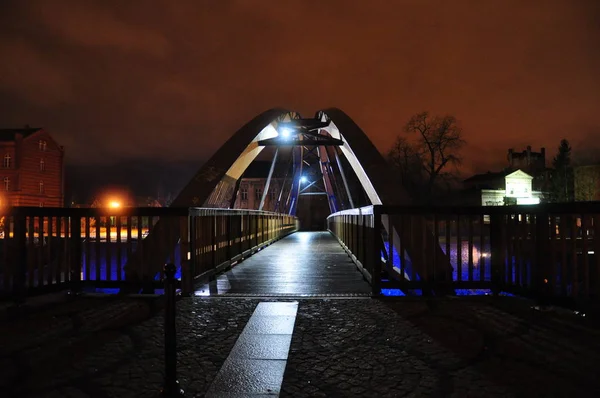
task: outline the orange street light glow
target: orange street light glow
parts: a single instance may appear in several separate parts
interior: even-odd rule
[[[120,202],[112,201],[109,203],[109,207],[113,208],[117,208],[121,207],[121,206]]]

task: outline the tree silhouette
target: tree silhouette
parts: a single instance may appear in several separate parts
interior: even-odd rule
[[[557,154],[553,160],[553,166],[551,190],[551,201],[556,202],[569,202],[574,200],[574,194],[573,169],[571,163],[571,147],[569,143],[566,139],[562,139],[558,148]]]
[[[410,144],[404,136],[399,136],[388,154],[389,161],[400,173],[406,188],[415,190],[420,188],[422,194],[430,199],[439,183],[450,181],[456,174],[452,168],[461,164],[460,151],[466,142],[462,137],[462,129],[454,116],[432,116],[427,112],[422,112],[411,117],[404,128],[404,132],[410,135],[417,135],[416,141]]]

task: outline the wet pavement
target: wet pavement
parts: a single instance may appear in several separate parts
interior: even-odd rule
[[[327,233],[295,233],[249,258],[190,298],[183,298],[177,303],[178,377],[187,397],[250,396],[312,397],[475,397],[600,396],[596,366],[600,351],[600,329],[594,320],[554,310],[546,312],[532,311],[530,301],[513,297],[395,298],[369,299],[370,288],[334,238]],[[164,374],[164,328],[161,297],[101,297],[55,295],[50,304],[33,308],[14,319],[0,315],[0,389],[2,397],[91,398],[158,397]]]
[[[432,300],[410,299],[379,300],[369,299],[330,299],[276,300],[289,307],[283,312],[268,312],[269,299],[226,298],[185,298],[178,303],[178,374],[187,397],[203,397],[213,388],[212,396],[248,396],[247,392],[261,391],[256,383],[262,380],[268,395],[286,397],[371,397],[425,397],[600,396],[596,365],[600,349],[599,330],[583,323],[551,313],[530,312],[527,301],[512,298],[471,300],[466,298]],[[0,324],[0,387],[3,397],[101,398],[157,397],[163,381],[163,316],[151,309],[157,306],[146,300],[92,300],[82,297],[57,309],[29,315],[25,318]],[[243,363],[243,378],[256,388],[246,391],[228,372]],[[282,322],[276,329],[268,326],[279,315]],[[237,383],[235,395],[228,389],[228,383]],[[290,307],[294,311],[297,302],[296,316],[292,326]]]
[[[245,296],[249,297],[288,296],[369,296],[371,291],[370,286],[334,237],[328,232],[297,232],[279,241],[246,259],[210,283],[200,287],[195,293],[196,296]]]

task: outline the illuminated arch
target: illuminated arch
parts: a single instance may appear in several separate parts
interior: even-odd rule
[[[300,118],[299,114],[280,108],[274,108],[261,113],[241,128],[205,163],[172,203],[171,207],[229,207],[243,173],[264,148],[258,142],[278,137],[277,124]],[[340,109],[328,108],[317,112],[315,118],[322,122],[330,122],[324,129],[332,138],[343,140],[340,150],[350,165],[372,205],[408,205],[411,201],[407,194],[396,180],[389,177],[389,166],[381,154],[366,135],[354,121]],[[400,247],[399,243],[401,239],[418,273],[426,268],[421,256],[424,248],[426,252],[437,251],[436,257],[439,264],[435,264],[436,272],[441,271],[438,275],[445,275],[450,262],[439,246],[432,243],[430,239],[415,240],[415,236],[422,236],[426,234],[413,232],[423,226],[412,226],[412,232],[398,229],[398,219],[382,216],[382,222],[387,231],[391,224],[394,231],[388,231],[393,237],[395,247]],[[156,244],[154,240],[159,238],[158,234],[152,234],[145,240],[148,245]],[[171,235],[174,239],[177,233],[175,224]],[[172,228],[163,223],[160,228]],[[175,240],[166,245],[175,244]]]
[[[258,141],[277,137],[277,124],[286,121],[300,117],[297,113],[279,108],[275,108],[266,111],[257,116],[241,128],[226,142],[216,152],[200,169],[189,183],[183,189],[173,202],[170,207],[225,207],[234,193],[236,183],[250,164],[260,153],[265,147],[259,145]]]

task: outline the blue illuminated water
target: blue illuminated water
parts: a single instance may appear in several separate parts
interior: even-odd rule
[[[472,281],[476,282],[480,281],[487,282],[491,282],[491,264],[490,247],[489,242],[484,242],[483,247],[479,244],[473,243],[472,250],[472,265],[471,276],[469,270],[469,242],[465,240],[460,242],[461,253],[459,262],[457,243],[457,239],[451,239],[450,244],[450,263],[452,267],[452,281]],[[491,293],[491,289],[455,289],[455,295],[486,295]],[[405,270],[409,279],[420,280],[417,274],[413,275],[413,269],[410,257],[405,250]],[[513,256],[512,261],[512,267],[509,267],[509,260],[507,260],[506,273],[505,277],[508,281],[512,272],[512,280],[516,281],[516,260]],[[392,265],[399,273],[401,269],[401,257],[396,247],[394,247],[392,259]],[[389,296],[404,296],[408,294],[398,289],[382,289],[382,294]],[[530,279],[529,264],[523,264],[521,271],[523,281],[528,283]],[[384,245],[385,255],[382,251],[382,257],[388,257],[389,249],[389,243],[385,241]],[[421,291],[416,289],[410,291],[410,295],[421,295]],[[446,246],[442,241],[440,246],[444,254],[448,254],[446,251]]]
[[[125,281],[125,272],[124,268],[127,261],[127,251],[124,244],[119,252],[117,243],[109,243],[103,242],[98,244],[91,244],[88,253],[84,243],[84,250],[82,264],[82,280],[87,280],[92,281],[96,280],[107,281],[118,281],[119,268],[118,259],[121,258],[121,279]],[[160,261],[161,264],[172,263],[176,264],[176,278],[181,278],[181,256],[178,244],[171,254]],[[158,272],[153,275],[153,280],[161,280],[161,272]],[[137,242],[132,242],[132,252],[136,252]],[[107,251],[109,252],[110,262],[107,262]],[[98,269],[100,274],[97,279],[96,269]]]
[[[124,268],[127,263],[127,255],[126,244],[122,243],[119,251],[117,243],[97,242],[90,242],[89,250],[85,242],[82,246],[83,252],[81,277],[83,281],[118,281],[119,257],[121,270],[120,279],[125,281],[125,273]],[[461,256],[459,261],[456,239],[450,241],[450,262],[453,269],[452,274],[452,281],[480,281],[482,276],[485,283],[491,281],[491,268],[489,243],[485,242],[482,250],[479,244],[474,244],[472,248],[473,265],[471,278],[469,278],[469,245],[467,241],[461,241]],[[160,260],[162,264],[172,262],[176,267],[176,278],[181,279],[181,257],[179,245],[172,250],[172,254]],[[489,289],[456,289],[455,294],[460,295],[481,295],[490,293]],[[512,267],[506,266],[507,271],[505,276],[508,281],[517,280],[515,259],[512,258]],[[118,294],[119,288],[90,288],[86,291],[110,294]],[[395,289],[383,289],[382,293],[387,296],[403,296],[408,293]],[[392,266],[400,271],[401,260],[398,252],[395,247],[392,259]],[[522,270],[523,282],[528,284],[530,277],[529,264],[523,264]],[[412,274],[412,265],[409,257],[406,253],[405,258],[405,267],[410,278]],[[156,282],[162,278],[162,272],[156,272],[151,276]],[[417,289],[409,291],[411,295],[421,295],[420,291]],[[137,244],[134,240],[131,244],[131,251],[135,252]],[[441,249],[446,253],[446,244],[440,244]],[[37,281],[37,269],[33,278]],[[386,243],[385,248],[386,252],[390,249]],[[107,264],[107,257],[111,258]],[[98,268],[99,275],[95,274]],[[507,272],[512,268],[512,273]],[[414,279],[419,280],[418,275]]]

